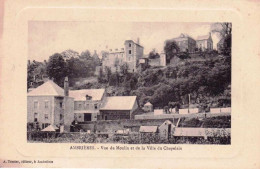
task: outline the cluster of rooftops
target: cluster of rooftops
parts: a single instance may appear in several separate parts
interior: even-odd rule
[[[91,101],[101,101],[103,97],[105,94],[105,89],[87,89],[73,90],[69,90],[69,95],[65,96],[64,91],[64,89],[60,87],[55,83],[51,80],[49,80],[37,88],[36,88],[27,93],[27,97],[33,96],[35,97],[40,96],[44,96],[63,97],[69,97],[74,99],[74,101],[86,101],[86,96],[90,96],[91,97]],[[131,110],[136,100],[136,96],[111,96],[105,98],[104,103],[100,109],[107,110]]]

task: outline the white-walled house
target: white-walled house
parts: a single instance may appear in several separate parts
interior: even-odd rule
[[[68,96],[68,83],[69,82],[65,81],[65,91],[51,80],[50,80],[33,90],[27,94],[27,123],[29,124],[38,123],[40,129],[43,129],[50,125],[60,126],[64,126],[64,131],[69,131],[71,123],[74,119],[74,99]]]
[[[105,97],[105,89],[83,89],[81,90],[70,90],[70,97],[74,98],[74,111],[75,117],[78,122],[91,121],[96,121],[99,114],[99,110]]]

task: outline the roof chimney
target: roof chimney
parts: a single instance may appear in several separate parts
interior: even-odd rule
[[[92,96],[86,95],[86,100],[91,100],[92,98]]]
[[[137,43],[139,46],[139,36],[137,39]]]
[[[64,82],[64,96],[69,96],[69,85],[68,78],[66,75]]]

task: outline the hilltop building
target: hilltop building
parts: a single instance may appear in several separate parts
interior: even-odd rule
[[[127,63],[128,65],[129,72],[136,72],[137,70],[138,62],[140,57],[141,58],[143,55],[143,51],[144,47],[139,44],[139,38],[136,43],[132,40],[126,40],[124,44],[124,48],[119,49],[121,50],[115,49],[114,52],[111,48],[107,56],[103,58],[102,66],[103,68],[108,67],[110,67],[112,72],[119,71],[120,65]]]
[[[202,51],[206,51],[206,50],[210,51],[213,50],[213,42],[210,31],[208,35],[200,36],[198,36],[196,42],[197,48],[201,50]]]
[[[184,33],[180,34],[180,36],[172,39],[169,41],[174,41],[172,40],[176,41],[176,42],[180,49],[180,52],[195,52],[196,45],[196,41],[190,36],[186,34],[182,34]]]
[[[143,57],[139,59],[139,64],[140,66],[144,66],[144,67],[148,65],[152,67],[165,67],[166,65],[166,55],[164,51],[163,51],[158,55],[161,57],[151,59],[148,55],[144,55]]]

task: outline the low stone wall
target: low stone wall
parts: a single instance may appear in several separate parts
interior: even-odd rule
[[[149,120],[154,119],[170,119],[174,118],[174,115],[172,114],[162,114],[158,115],[135,115],[135,119],[141,120],[142,119],[151,119]]]
[[[131,131],[136,132],[140,131],[139,130],[140,126],[160,126],[166,120],[174,121],[173,120],[172,118],[167,118],[169,119],[144,119],[126,120],[113,120],[99,121],[95,121],[78,124],[77,125],[78,127],[84,129],[82,130],[86,131],[90,130],[91,132],[95,132],[99,133],[106,132],[114,133],[119,130],[127,129],[131,129]]]
[[[166,119],[179,118],[183,117],[192,118],[202,118],[206,116],[206,117],[223,116],[229,116],[232,114],[230,113],[193,113],[189,114],[169,114],[153,115],[147,115],[143,114],[139,115],[135,115],[135,119],[151,119],[149,120],[154,119]]]

